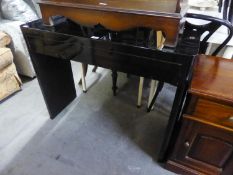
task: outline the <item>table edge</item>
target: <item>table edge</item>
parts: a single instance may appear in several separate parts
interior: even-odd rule
[[[75,3],[60,2],[60,3],[48,1],[39,1],[36,3],[40,4],[47,5],[59,6],[70,7],[70,6],[74,8],[87,9],[102,11],[116,12],[120,13],[124,13],[140,15],[153,16],[167,17],[168,18],[181,19],[184,17],[184,13],[172,13],[160,12],[150,11],[140,10],[126,9],[128,10],[121,8],[117,8],[101,6],[91,5],[77,3],[73,4]]]

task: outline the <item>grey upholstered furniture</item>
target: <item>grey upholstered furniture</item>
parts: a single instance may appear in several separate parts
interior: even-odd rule
[[[29,77],[34,77],[35,73],[31,63],[31,61],[22,33],[20,29],[20,25],[28,21],[33,20],[39,18],[40,14],[39,8],[36,3],[36,0],[0,0],[0,13],[0,30],[5,32],[12,37],[12,44],[11,48],[13,52],[14,56],[14,61],[16,65],[18,73]]]

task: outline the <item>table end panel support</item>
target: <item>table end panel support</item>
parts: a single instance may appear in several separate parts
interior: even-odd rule
[[[171,152],[173,148],[175,142],[174,142],[177,136],[179,129],[179,120],[182,112],[184,101],[186,97],[187,91],[187,86],[185,83],[184,85],[178,86],[176,90],[175,98],[173,104],[168,122],[165,133],[165,137],[161,146],[159,156],[158,161],[162,162],[166,161],[167,158]]]
[[[34,53],[30,53],[32,61],[37,77],[46,105],[51,119],[54,119],[68,104],[74,100],[76,96],[76,92],[74,82],[72,70],[70,61],[68,60],[58,59],[48,56]]]

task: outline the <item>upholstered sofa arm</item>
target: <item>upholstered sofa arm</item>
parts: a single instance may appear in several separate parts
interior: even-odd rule
[[[20,25],[24,24],[24,22],[16,21],[3,20],[1,21],[0,22],[0,31],[2,31],[6,33],[11,37],[13,45],[12,51],[14,56],[14,63],[15,63],[19,74],[24,75],[30,77],[34,77],[35,75],[34,69],[33,69],[29,54],[27,49],[26,44],[21,31],[20,29]]]
[[[13,56],[11,50],[8,48],[0,48],[0,70],[4,69],[5,68],[9,65],[13,63]]]
[[[5,33],[0,31],[0,47],[4,47],[10,44],[11,40],[10,36]]]

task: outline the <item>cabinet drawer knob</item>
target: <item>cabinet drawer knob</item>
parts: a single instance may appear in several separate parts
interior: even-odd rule
[[[187,140],[184,145],[186,146],[184,147],[189,147],[190,145],[190,144]]]

